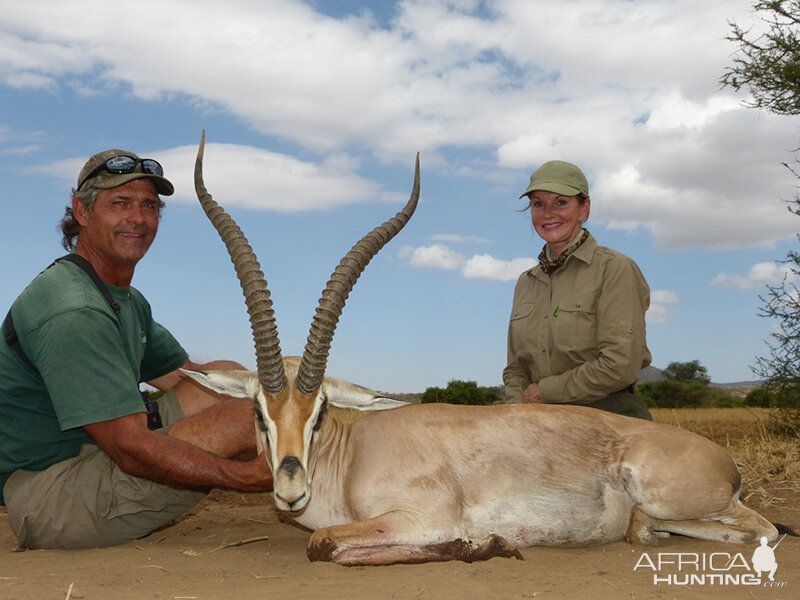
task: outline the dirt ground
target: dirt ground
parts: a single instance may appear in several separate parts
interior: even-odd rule
[[[524,561],[497,558],[481,563],[466,564],[459,562],[379,567],[346,567],[308,561],[304,549],[310,533],[278,518],[270,496],[216,491],[173,525],[136,542],[106,549],[75,551],[44,550],[13,552],[16,542],[8,524],[4,509],[0,507],[0,600],[147,600],[250,600],[271,598],[344,600],[357,598],[372,599],[448,600],[480,598],[503,599],[618,598],[630,600],[666,599],[786,600],[800,598],[800,537],[786,537],[774,553],[778,567],[774,583],[769,583],[765,572],[758,581],[750,563],[756,544],[745,546],[698,541],[674,536],[657,548],[639,548],[621,542],[599,547],[571,549],[523,548]],[[800,497],[794,487],[770,490],[772,501],[761,507],[758,499],[747,503],[773,521],[787,524],[800,532]],[[687,586],[680,578],[695,575]],[[728,585],[717,582],[727,575]],[[675,563],[683,562],[680,572]]]

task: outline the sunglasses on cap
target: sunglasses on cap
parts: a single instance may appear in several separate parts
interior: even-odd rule
[[[147,159],[135,158],[123,155],[119,155],[110,158],[99,165],[83,178],[77,188],[78,192],[84,184],[104,170],[114,174],[126,174],[135,172],[137,165],[142,164],[141,172],[152,175],[163,176],[163,168],[155,159]]]

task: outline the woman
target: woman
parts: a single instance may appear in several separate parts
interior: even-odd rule
[[[599,245],[583,224],[589,217],[591,203],[586,177],[576,165],[562,161],[549,161],[531,175],[530,184],[521,197],[528,197],[533,228],[546,243],[539,257],[540,263],[520,276],[515,291],[508,335],[508,363],[503,372],[506,402],[582,404],[617,413],[652,420],[646,405],[635,393],[634,386],[642,369],[650,364],[651,356],[646,344],[645,313],[649,305],[649,287],[637,265],[629,257]]]

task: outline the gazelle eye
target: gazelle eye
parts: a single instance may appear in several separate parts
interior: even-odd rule
[[[323,420],[323,419],[327,412],[328,408],[327,400],[322,404],[318,414],[316,422],[313,428],[313,431],[316,432],[320,430]]]
[[[262,431],[266,431],[266,426],[264,418],[260,407],[256,406],[254,410],[257,423],[259,427]]]

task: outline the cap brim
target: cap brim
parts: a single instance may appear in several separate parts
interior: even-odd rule
[[[86,182],[97,189],[113,189],[134,180],[145,178],[152,180],[159,194],[165,196],[171,196],[174,192],[174,187],[172,183],[162,176],[145,173],[136,173],[114,174],[106,172]]]
[[[582,194],[582,191],[576,188],[557,182],[537,182],[530,185],[520,197],[522,198],[535,191],[547,191],[565,196],[574,196]]]

